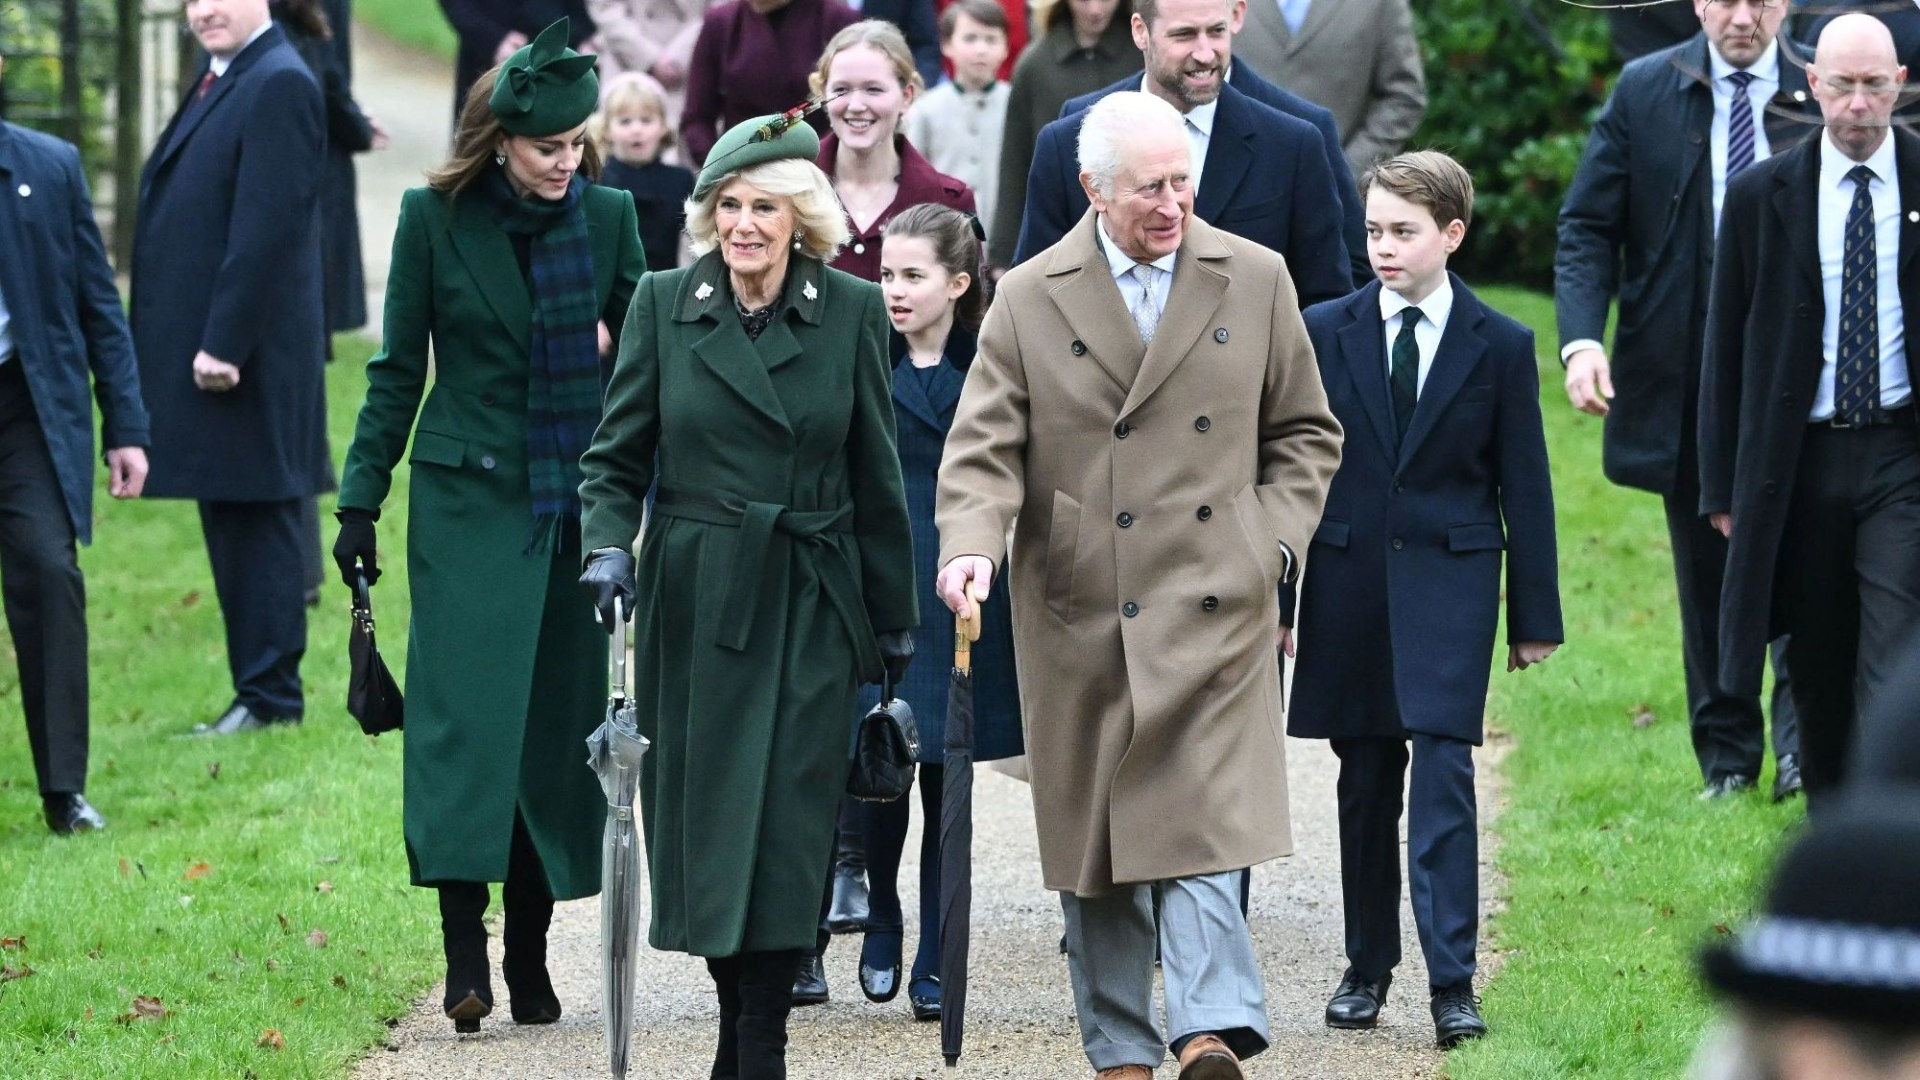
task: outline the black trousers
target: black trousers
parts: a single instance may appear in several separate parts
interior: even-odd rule
[[[266,718],[295,719],[303,717],[304,705],[299,665],[307,645],[307,617],[304,602],[307,545],[302,541],[302,504],[312,498],[255,502],[200,502],[199,508],[215,586],[225,624],[227,649],[235,702]]]
[[[1776,566],[1773,600],[1792,632],[1786,651],[1800,720],[1802,770],[1810,811],[1825,801],[1843,781],[1843,766],[1858,713],[1892,677],[1912,631],[1920,624],[1920,432],[1909,423],[1846,430],[1811,424],[1803,443]]]
[[[28,739],[41,794],[84,792],[89,742],[88,646],[84,583],[77,558],[75,533],[41,426],[30,397],[19,357],[0,364],[0,594],[15,652]]]
[[[1410,761],[1411,777],[1406,806],[1408,886],[1432,990],[1469,985],[1475,971],[1479,914],[1477,812],[1470,742],[1414,732],[1409,739],[1385,738],[1332,739],[1331,746],[1341,762],[1337,785],[1346,945],[1348,960],[1359,976],[1372,982],[1391,972],[1401,960],[1399,823]]]
[[[1699,474],[1691,423],[1684,433],[1676,488],[1663,497],[1678,592],[1684,673],[1692,742],[1702,777],[1708,781],[1735,774],[1759,778],[1766,748],[1766,725],[1759,698],[1724,692],[1718,681],[1720,608],[1729,543],[1700,513]],[[1774,670],[1772,749],[1776,758],[1799,753],[1799,736],[1782,642],[1775,642],[1770,652]]]

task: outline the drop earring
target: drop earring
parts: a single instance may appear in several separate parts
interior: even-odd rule
[[[801,250],[804,234],[802,230],[797,230],[793,233],[791,247],[796,251]]]
[[[504,152],[496,152],[494,159],[496,165],[504,165],[507,159]]]

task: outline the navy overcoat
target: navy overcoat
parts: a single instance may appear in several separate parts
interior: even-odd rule
[[[84,544],[91,538],[94,453],[89,374],[102,416],[101,440],[106,448],[147,446],[149,431],[130,337],[113,274],[96,225],[79,154],[72,144],[0,121],[0,291],[10,315],[9,331],[42,429],[76,537]]]
[[[270,501],[312,496],[333,486],[325,439],[324,362],[326,346],[317,189],[325,166],[326,140],[322,94],[304,62],[276,25],[243,49],[199,101],[191,90],[157,144],[142,175],[133,264],[132,324],[145,400],[152,414],[152,454],[146,496],[225,501]],[[239,385],[227,392],[202,392],[193,382],[192,360],[202,350],[241,369]]]
[[[945,722],[952,672],[953,618],[935,588],[940,547],[934,518],[938,471],[946,439],[977,346],[974,336],[955,329],[929,391],[906,358],[904,339],[892,334],[895,362],[892,394],[897,424],[897,442],[913,539],[915,585],[919,595],[920,626],[914,631],[915,659],[895,695],[908,703],[916,720],[921,761],[936,764],[944,761]],[[973,651],[975,728],[974,761],[989,761],[1024,753],[1009,599],[1003,565],[984,608],[982,634]],[[877,686],[862,687],[859,710],[863,713],[880,699]]]
[[[1396,440],[1377,281],[1348,298],[1308,308],[1305,318],[1331,407],[1349,436],[1307,559],[1300,602],[1298,656],[1288,734],[1305,738],[1397,737],[1412,731],[1481,743],[1485,699],[1500,612],[1502,552],[1506,552],[1508,641],[1563,641],[1553,508],[1532,331],[1481,303],[1456,276],[1452,310],[1404,440]]]

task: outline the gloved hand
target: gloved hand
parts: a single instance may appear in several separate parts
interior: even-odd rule
[[[370,588],[381,575],[377,564],[375,523],[380,512],[342,507],[335,515],[340,527],[332,549],[332,554],[344,582],[350,590],[356,588],[356,559],[360,562]]]
[[[876,634],[876,644],[884,664],[888,680],[896,687],[902,682],[915,652],[915,647],[912,632],[908,630],[897,630]]]
[[[631,621],[633,604],[637,591],[636,564],[631,552],[621,548],[602,548],[589,553],[580,581],[592,596],[598,622],[611,635],[614,625],[614,601],[620,600],[622,620]]]

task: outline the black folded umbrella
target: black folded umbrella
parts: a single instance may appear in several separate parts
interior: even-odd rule
[[[948,1068],[957,1065],[963,1042],[970,944],[973,750],[974,727],[971,646],[981,632],[980,606],[970,583],[968,593],[972,606],[968,617],[956,617],[955,652],[945,730],[944,773],[940,828],[940,914],[941,1050]]]

